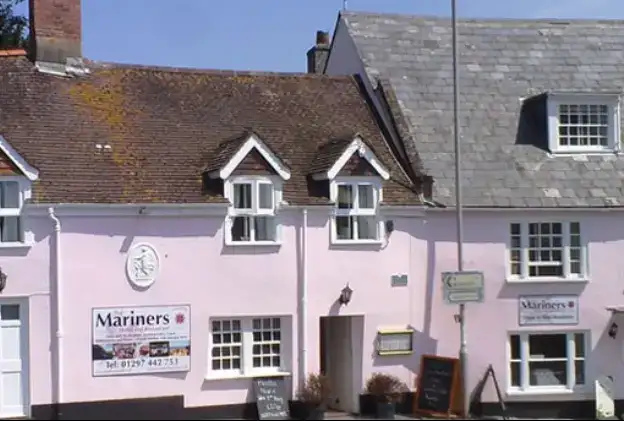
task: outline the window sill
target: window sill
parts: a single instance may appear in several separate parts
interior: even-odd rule
[[[231,247],[279,247],[283,244],[278,241],[231,241],[227,240],[225,244],[226,246]]]
[[[589,278],[566,278],[552,277],[530,278],[521,278],[511,277],[506,279],[506,283],[511,284],[584,284],[589,282]]]
[[[384,241],[380,240],[334,240],[330,243],[333,245],[341,246],[345,245],[346,246],[351,245],[355,246],[360,245],[382,245]]]
[[[509,400],[524,400],[528,398],[539,400],[539,397],[543,397],[547,400],[557,397],[572,399],[578,399],[580,395],[591,395],[586,386],[578,386],[574,389],[560,388],[531,388],[526,390],[512,389],[507,390],[506,394]]]
[[[243,374],[239,373],[227,373],[211,372],[205,375],[204,379],[207,381],[220,380],[235,380],[239,379],[241,380],[258,378],[275,377],[286,377],[291,376],[291,372],[277,372],[271,371],[267,372],[257,371],[251,371],[253,372]]]
[[[8,242],[4,243],[0,242],[0,249],[25,249],[30,248],[32,247],[32,243],[24,242]]]

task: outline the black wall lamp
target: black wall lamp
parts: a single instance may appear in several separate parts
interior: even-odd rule
[[[2,292],[4,290],[6,286],[7,276],[2,270],[2,268],[0,268],[0,292]]]
[[[617,335],[618,331],[618,327],[617,323],[613,322],[609,328],[608,333],[609,337],[610,337],[613,339],[615,339]]]
[[[342,305],[348,305],[351,300],[352,295],[353,291],[349,286],[349,284],[347,284],[341,291],[340,295],[338,299],[339,303]]]

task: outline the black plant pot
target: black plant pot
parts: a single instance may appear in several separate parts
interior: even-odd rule
[[[375,413],[377,419],[395,419],[396,410],[396,406],[394,402],[379,402],[379,400],[376,404],[376,415]]]
[[[308,405],[306,409],[308,409],[306,411],[304,420],[324,420],[325,418],[325,412],[324,408],[317,406]]]
[[[290,408],[291,418],[297,420],[325,420],[325,408],[315,403],[308,402],[302,401],[290,401]]]

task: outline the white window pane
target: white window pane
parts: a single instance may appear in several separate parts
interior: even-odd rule
[[[232,241],[251,241],[251,225],[253,217],[245,216],[238,216],[234,217],[232,221],[231,232]]]
[[[20,191],[18,182],[11,181],[9,182],[0,182],[0,208],[19,208],[20,196],[19,197]]]
[[[21,222],[20,217],[16,216],[9,217],[0,217],[0,242],[17,242],[21,241]]]
[[[575,361],[574,366],[575,364],[574,370],[575,368],[575,384],[577,385],[581,385],[585,384],[585,362],[582,360],[578,361]]]
[[[274,205],[273,204],[273,186],[268,183],[258,183],[259,209],[273,209]]]
[[[275,217],[271,216],[257,216],[253,217],[255,229],[255,241],[275,241]]]
[[[536,359],[563,358],[567,358],[567,334],[537,334],[529,336],[529,349],[530,357]]]
[[[519,362],[511,362],[510,368],[511,376],[511,386],[517,387],[521,386],[521,363]]]
[[[372,185],[368,184],[359,184],[358,187],[358,202],[359,208],[364,209],[372,209],[375,207],[374,200],[374,190]]]
[[[575,357],[578,358],[584,358],[585,356],[585,344],[584,335],[580,333],[574,335],[575,349]]]
[[[252,205],[252,188],[251,184],[245,183],[235,183],[234,186],[234,208],[239,209],[251,209]]]
[[[253,340],[252,351],[252,366],[255,368],[281,368],[281,332],[279,319],[275,318],[263,318],[261,319],[254,319],[252,324],[253,328],[252,335]]]
[[[341,240],[345,240],[354,239],[354,217],[344,216],[337,216],[335,219],[336,231],[337,239]]]
[[[337,205],[339,209],[353,209],[353,187],[350,185],[338,185],[338,192]]]
[[[510,338],[510,353],[511,359],[515,360],[519,360],[521,357],[521,347],[520,336],[518,335],[511,335]]]
[[[534,361],[529,363],[529,386],[563,386],[567,385],[567,361]]]
[[[375,216],[357,216],[358,230],[358,239],[377,239],[377,222]]]
[[[240,320],[217,320],[212,322],[212,333],[211,366],[212,370],[240,370],[242,366],[242,333],[240,329],[241,325]]]
[[[20,320],[19,309],[19,304],[5,304],[0,306],[0,320],[4,321],[11,320],[13,321]]]

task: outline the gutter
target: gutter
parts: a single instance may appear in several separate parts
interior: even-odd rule
[[[61,274],[61,266],[62,262],[61,255],[61,226],[60,221],[55,214],[55,209],[51,206],[48,210],[48,215],[54,224],[54,239],[55,251],[54,256],[55,260],[53,264],[54,270],[53,278],[54,286],[54,295],[56,299],[56,303],[55,308],[56,312],[55,316],[56,320],[56,365],[57,369],[56,378],[54,402],[55,401],[57,419],[60,419],[60,405],[63,401],[64,368],[63,361],[64,350],[63,347],[63,325],[62,321],[63,309],[63,296]]]
[[[308,214],[307,209],[303,207],[302,212],[301,241],[300,277],[299,296],[299,324],[298,328],[299,336],[299,390],[302,390],[305,384],[308,372],[307,355],[307,306],[307,285],[308,281],[307,264],[307,236]]]

